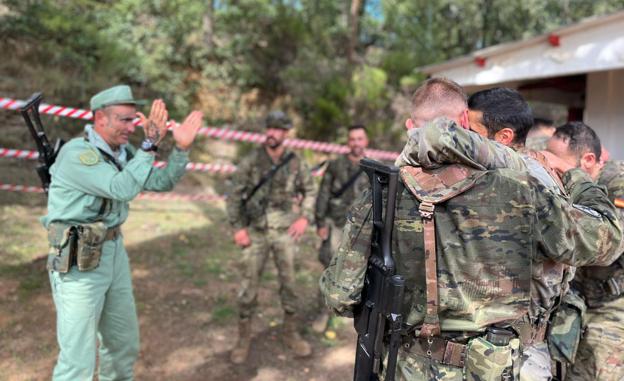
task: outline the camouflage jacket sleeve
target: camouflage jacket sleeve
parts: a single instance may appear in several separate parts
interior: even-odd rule
[[[315,205],[315,222],[318,227],[322,227],[326,225],[326,220],[327,214],[329,207],[329,203],[331,196],[331,185],[333,181],[334,174],[333,169],[333,165],[334,161],[330,161],[322,178],[318,192]]]
[[[459,127],[455,122],[445,118],[438,118],[422,127],[410,129],[408,141],[396,162],[397,166],[409,165],[436,168],[443,164],[462,164],[482,170],[505,168],[520,170],[526,169],[526,165],[521,155],[512,149],[469,130]]]
[[[349,212],[338,252],[332,259],[328,267],[323,273],[320,280],[320,288],[326,303],[335,313],[344,316],[352,316],[353,307],[361,302],[361,294],[364,284],[364,280],[370,248],[372,228],[371,214],[372,206],[370,201],[370,194],[367,190],[360,199],[356,201]]]
[[[301,194],[303,197],[301,204],[301,216],[306,218],[310,224],[313,222],[314,214],[315,194],[315,185],[310,170],[303,160],[300,158],[298,171],[296,179],[297,193]]]
[[[608,199],[604,188],[596,184],[580,169],[572,169],[564,174],[562,179],[566,188],[570,190],[570,200],[557,196],[536,181],[535,191],[537,218],[537,228],[538,242],[546,256],[558,262],[562,262],[573,266],[596,265],[606,266],[613,262],[618,256],[618,249],[622,240],[622,227],[616,215],[616,210],[614,206]]]
[[[231,190],[227,197],[226,208],[229,222],[234,229],[237,230],[247,227],[248,223],[245,213],[243,202],[243,194],[247,191],[250,186],[249,181],[251,177],[251,172],[254,167],[251,155],[242,160],[231,178]]]

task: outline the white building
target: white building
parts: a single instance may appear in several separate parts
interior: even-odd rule
[[[502,86],[516,88],[530,101],[544,102],[566,106],[568,120],[582,120],[597,131],[603,143],[609,149],[612,158],[624,159],[624,11],[607,16],[591,18],[532,39],[503,44],[476,51],[469,55],[439,64],[424,67],[420,70],[433,77],[443,76],[454,80],[463,86],[470,93],[487,87]]]

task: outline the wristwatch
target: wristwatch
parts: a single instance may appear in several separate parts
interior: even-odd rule
[[[140,148],[142,150],[148,152],[156,152],[158,149],[157,145],[150,139],[149,138],[145,138],[142,142]]]

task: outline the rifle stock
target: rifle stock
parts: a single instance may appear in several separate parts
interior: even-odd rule
[[[384,341],[388,341],[388,356],[385,381],[393,381],[394,377],[403,319],[401,312],[404,284],[403,277],[395,274],[395,265],[392,255],[392,234],[398,182],[398,168],[367,159],[363,159],[360,164],[362,169],[367,173],[372,188],[373,224],[370,255],[362,295],[362,302],[356,309],[354,316],[355,327],[358,334],[354,375],[354,381],[378,381],[382,371]],[[384,188],[387,188],[385,209],[383,203]]]
[[[42,93],[34,93],[26,102],[25,105],[21,107],[20,112],[28,128],[30,133],[36,144],[39,155],[38,159],[40,163],[37,167],[37,172],[41,180],[43,188],[47,195],[49,188],[51,180],[49,170],[65,141],[58,139],[54,147],[51,146],[47,137],[40,118],[39,110],[39,106],[42,100]]]

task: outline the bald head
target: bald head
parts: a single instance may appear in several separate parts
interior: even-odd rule
[[[433,78],[424,82],[415,92],[412,97],[411,108],[411,118],[406,121],[406,126],[408,129],[421,127],[427,122],[440,117],[445,117],[455,121],[459,124],[463,124],[463,118],[467,109],[467,104],[466,95],[460,85],[453,81],[446,78]]]

